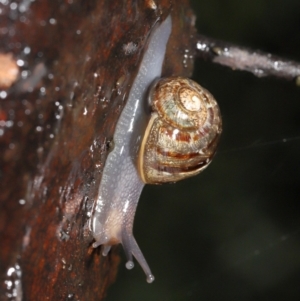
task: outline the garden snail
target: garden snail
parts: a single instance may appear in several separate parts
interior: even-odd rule
[[[154,84],[150,89],[149,98],[152,108],[152,112],[141,146],[138,159],[138,169],[141,177],[144,183],[155,184],[169,182],[174,182],[197,174],[207,167],[213,157],[221,130],[221,120],[218,106],[212,95],[206,90],[192,80],[180,77],[162,78]]]
[[[95,240],[93,247],[103,246],[102,255],[107,255],[112,245],[119,243],[123,245],[127,260],[126,267],[129,269],[133,268],[133,255],[139,263],[147,276],[147,282],[152,283],[154,277],[132,233],[134,216],[139,198],[145,183],[153,183],[174,182],[201,172],[210,162],[214,154],[219,136],[221,132],[221,120],[218,105],[210,93],[191,80],[178,77],[165,78],[156,80],[160,77],[168,39],[171,32],[171,17],[169,16],[152,34],[127,100],[126,104],[117,123],[114,135],[114,147],[107,157],[97,197],[90,222],[90,226]],[[147,92],[148,94],[151,108],[147,108]]]

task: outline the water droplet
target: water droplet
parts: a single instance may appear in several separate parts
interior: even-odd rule
[[[49,20],[49,22],[50,24],[55,25],[57,23],[56,19],[52,18]]]
[[[14,122],[10,120],[6,121],[6,125],[5,123],[6,127],[8,127],[8,128],[13,126]]]
[[[8,290],[10,290],[13,284],[12,281],[8,280],[5,280],[5,283]]]
[[[7,96],[7,92],[5,91],[1,91],[0,94],[0,98],[5,99]]]
[[[25,62],[23,60],[19,59],[18,58],[17,62],[16,62],[19,67],[20,67],[24,66]]]
[[[14,10],[17,9],[18,6],[17,3],[13,2],[10,4],[10,9]]]
[[[207,44],[199,42],[198,42],[196,46],[198,50],[199,50],[203,51],[207,49]]]
[[[259,77],[261,77],[265,75],[265,72],[261,69],[258,68],[254,70],[254,74]]]
[[[15,271],[15,268],[14,267],[10,267],[7,272],[7,276],[11,276]]]
[[[29,73],[27,70],[23,70],[21,73],[21,77],[24,79],[26,79],[28,77]]]
[[[31,52],[31,48],[27,46],[28,47],[25,47],[23,51],[25,54],[29,54]]]

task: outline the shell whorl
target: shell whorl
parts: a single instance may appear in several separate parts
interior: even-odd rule
[[[222,123],[219,108],[213,96],[205,89],[193,81],[189,79],[178,77],[162,78],[152,86],[149,93],[149,99],[152,111],[150,119],[141,146],[139,156],[138,166],[142,180],[146,183],[156,183],[173,182],[198,174],[210,163],[215,152],[218,140],[221,133]]]

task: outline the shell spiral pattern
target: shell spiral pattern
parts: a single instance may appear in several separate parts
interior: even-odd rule
[[[199,173],[208,166],[212,159],[222,130],[222,122],[219,108],[215,99],[208,91],[195,82],[187,78],[175,77],[161,79],[154,83],[149,93],[149,99],[152,113],[140,148],[138,164],[139,171],[143,182],[155,184],[169,182],[174,182],[195,175]]]

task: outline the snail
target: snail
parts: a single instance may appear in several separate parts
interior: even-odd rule
[[[174,77],[158,79],[160,77],[168,39],[171,32],[171,18],[170,16],[156,28],[151,36],[132,87],[126,104],[117,123],[113,139],[114,147],[107,157],[97,197],[94,206],[90,222],[90,227],[95,241],[92,246],[95,248],[103,244],[102,253],[105,257],[113,244],[122,243],[127,259],[126,267],[130,270],[134,266],[133,255],[139,263],[146,274],[148,284],[154,281],[154,277],[132,233],[134,217],[139,198],[145,183],[155,183],[174,182],[197,174],[207,167],[213,157],[221,130],[221,119],[218,105],[211,94],[192,80],[179,77]]]

